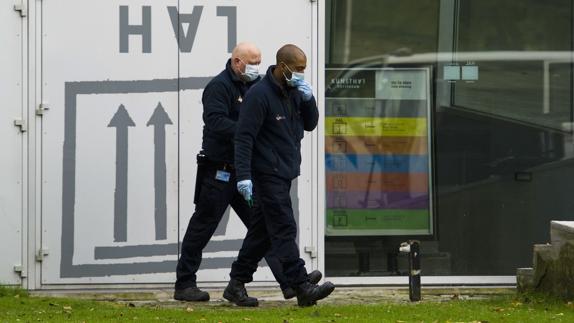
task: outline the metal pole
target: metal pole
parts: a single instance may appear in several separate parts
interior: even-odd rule
[[[421,271],[420,266],[420,250],[418,241],[410,241],[409,266],[409,297],[410,301],[421,301],[421,279],[420,275]]]
[[[404,253],[408,253],[409,261],[409,297],[410,301],[421,301],[421,280],[420,273],[421,275],[420,262],[420,242],[415,240],[410,240],[406,242],[403,242],[400,246],[399,251]]]

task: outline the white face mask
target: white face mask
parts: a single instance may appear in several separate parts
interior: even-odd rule
[[[245,70],[246,71],[241,74],[244,80],[248,82],[251,82],[255,80],[259,77],[259,65],[245,64]]]

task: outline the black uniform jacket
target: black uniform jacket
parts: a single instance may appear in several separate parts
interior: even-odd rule
[[[202,146],[203,153],[207,156],[210,161],[220,162],[233,163],[234,149],[233,137],[235,133],[239,112],[243,102],[245,94],[250,87],[261,79],[259,78],[252,82],[246,83],[236,76],[231,67],[231,60],[228,60],[225,70],[216,76],[208,83],[203,92],[202,100],[203,106],[203,121],[204,121]]]
[[[304,131],[312,131],[317,125],[319,115],[316,102],[314,97],[305,102],[300,92],[295,88],[282,88],[272,75],[275,66],[271,65],[264,78],[249,90],[244,101],[238,123],[235,139],[235,166],[238,181],[251,178],[252,171],[273,175],[290,180],[296,178],[300,172],[301,155],[300,149]]]

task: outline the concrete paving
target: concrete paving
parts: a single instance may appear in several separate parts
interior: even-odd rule
[[[204,289],[210,293],[211,298],[210,302],[181,302],[173,299],[173,290],[167,289],[107,290],[61,290],[39,291],[32,292],[32,296],[51,297],[63,297],[114,302],[137,307],[143,306],[162,307],[183,307],[234,306],[222,298],[223,289]],[[339,287],[326,299],[319,302],[323,304],[363,304],[386,303],[410,303],[409,298],[408,288],[380,287]],[[489,287],[422,287],[422,302],[441,302],[459,299],[463,300],[484,299],[499,295],[514,295],[516,291],[515,287],[499,286]],[[296,300],[284,300],[282,294],[278,288],[248,288],[249,295],[259,298],[261,307],[271,307],[296,306]]]

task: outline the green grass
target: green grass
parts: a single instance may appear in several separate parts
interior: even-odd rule
[[[298,308],[292,303],[281,303],[277,306],[251,309],[242,309],[223,303],[219,305],[209,305],[189,303],[178,307],[153,306],[133,307],[128,304],[61,298],[30,297],[25,291],[0,287],[0,322],[60,322],[64,321],[83,322],[137,321],[150,322],[335,322],[558,322],[574,322],[574,304],[539,295],[515,296],[498,296],[484,300],[451,300],[443,302],[399,303],[384,303],[364,305],[321,305],[309,308]]]

